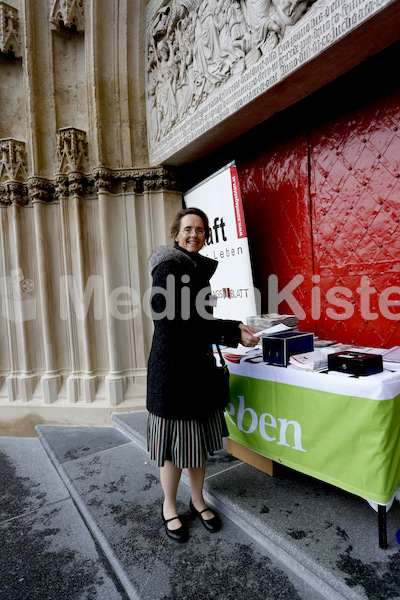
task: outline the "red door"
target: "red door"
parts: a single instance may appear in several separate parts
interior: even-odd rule
[[[315,331],[320,337],[378,347],[400,345],[400,108],[400,92],[396,91],[335,115],[312,122],[310,127],[297,127],[297,132],[282,140],[278,128],[265,143],[267,149],[239,164],[238,169],[254,265],[255,281],[262,294],[264,312],[271,312],[268,303],[268,290],[273,300],[277,278],[280,293],[279,313],[297,312],[301,318],[300,325],[301,330]]]

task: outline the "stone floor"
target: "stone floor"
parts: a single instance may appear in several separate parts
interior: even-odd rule
[[[224,527],[216,535],[209,534],[188,510],[190,494],[185,471],[179,491],[180,512],[190,531],[190,540],[181,546],[166,538],[160,518],[162,496],[158,470],[149,460],[144,447],[146,412],[114,416],[117,427],[76,427],[38,426],[39,439],[23,437],[0,437],[0,600],[125,600],[129,599],[158,600],[251,600],[400,600],[400,554],[395,532],[400,528],[400,504],[396,501],[388,514],[388,550],[378,549],[377,515],[365,501],[288,469],[281,469],[279,475],[271,478],[222,451],[210,459],[205,487],[207,500],[221,515]]]

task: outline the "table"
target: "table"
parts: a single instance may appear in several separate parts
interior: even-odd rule
[[[386,509],[390,506],[400,481],[400,372],[385,371],[375,375],[357,378],[334,372],[324,373],[308,372],[296,369],[272,366],[251,355],[237,356],[229,352],[224,352],[230,372],[231,401],[226,410],[229,438],[235,443],[279,463],[331,484],[366,499],[378,512],[380,547],[386,547]]]

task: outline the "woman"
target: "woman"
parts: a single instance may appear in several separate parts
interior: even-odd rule
[[[190,511],[200,519],[207,530],[213,533],[220,528],[220,519],[205,505],[203,493],[207,455],[222,448],[222,437],[228,434],[222,410],[215,409],[212,386],[212,376],[215,369],[215,361],[212,350],[212,342],[236,347],[239,342],[252,348],[260,341],[253,334],[256,330],[237,321],[213,319],[209,302],[209,282],[218,265],[216,261],[198,254],[210,234],[207,216],[199,209],[189,208],[179,212],[171,226],[171,236],[175,242],[175,247],[159,247],[152,254],[148,262],[153,276],[152,309],[155,328],[148,366],[147,407],[149,412],[148,427],[148,446],[150,457],[158,462],[164,497],[162,517],[166,533],[173,540],[182,542],[187,540],[187,531],[178,517],[176,499],[182,468],[188,469],[191,492]]]

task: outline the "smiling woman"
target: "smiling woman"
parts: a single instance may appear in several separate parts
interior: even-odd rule
[[[209,303],[210,289],[210,279],[216,270],[217,262],[198,253],[210,235],[207,215],[195,207],[179,211],[171,228],[171,236],[176,246],[156,248],[149,260],[153,281],[151,305],[154,323],[154,333],[148,365],[147,406],[149,412],[148,429],[148,447],[151,458],[158,463],[164,495],[162,516],[167,536],[179,542],[187,540],[187,532],[177,515],[176,498],[182,468],[188,469],[191,492],[190,511],[199,518],[206,529],[212,532],[219,530],[220,522],[218,516],[208,509],[203,498],[203,487],[207,456],[222,448],[222,439],[228,433],[222,409],[218,409],[214,389],[216,365],[211,344],[219,343],[236,347],[240,341],[245,345],[255,346],[259,339],[253,336],[256,330],[237,321],[216,319],[212,315],[212,308]],[[172,310],[165,310],[167,298],[173,298]]]

